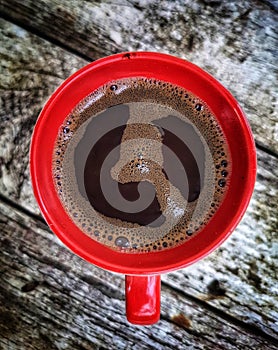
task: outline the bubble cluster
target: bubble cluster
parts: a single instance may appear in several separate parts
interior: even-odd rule
[[[53,178],[57,191],[66,210],[73,221],[81,230],[93,239],[117,251],[141,253],[172,248],[185,242],[193,237],[201,231],[218,209],[224,197],[229,184],[229,178],[231,171],[231,164],[228,147],[222,130],[215,117],[204,101],[182,88],[166,82],[142,77],[136,77],[114,81],[97,89],[84,99],[71,111],[60,128],[53,155]],[[94,210],[86,198],[85,193],[80,193],[76,178],[73,160],[76,148],[85,133],[90,121],[108,108],[121,104],[127,104],[131,110],[122,138],[119,161],[111,170],[111,176],[120,183],[147,181],[154,184],[161,211],[166,219],[159,222],[159,226],[144,226],[104,215]],[[174,186],[163,170],[163,154],[161,146],[165,131],[155,121],[165,119],[169,114],[193,126],[199,136],[205,151],[205,166],[202,190],[196,199],[189,203],[179,189]]]

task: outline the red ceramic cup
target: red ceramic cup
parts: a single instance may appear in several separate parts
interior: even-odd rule
[[[115,55],[98,60],[86,66],[67,79],[52,95],[42,111],[35,127],[31,144],[30,161],[31,176],[35,196],[38,202],[43,215],[53,232],[75,253],[86,260],[102,268],[126,275],[126,311],[128,320],[132,323],[146,325],[154,323],[159,320],[160,312],[160,274],[184,267],[195,262],[210,253],[222,243],[236,227],[245,212],[254,188],[256,173],[256,154],[253,138],[245,116],[234,97],[216,80],[210,75],[195,65],[184,60],[164,54],[149,52],[134,52]],[[200,233],[184,243],[171,249],[148,253],[123,253],[111,249],[90,238],[79,229],[68,216],[56,192],[52,175],[52,157],[55,142],[59,128],[72,109],[86,96],[99,87],[113,80],[137,76],[151,78],[167,81],[185,88],[205,101],[216,117],[223,130],[227,140],[231,155],[232,169],[229,186],[225,197],[220,207],[205,227]]]

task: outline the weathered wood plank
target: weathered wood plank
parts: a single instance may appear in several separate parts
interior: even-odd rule
[[[277,252],[276,234],[277,230],[277,219],[275,201],[277,194],[277,187],[275,187],[277,163],[274,158],[270,157],[259,151],[259,171],[255,194],[244,220],[230,240],[212,256],[192,267],[177,273],[164,277],[164,281],[176,288],[187,290],[188,294],[200,298],[206,291],[207,284],[214,278],[220,279],[227,291],[224,298],[211,301],[212,305],[251,324],[256,324],[265,332],[273,335],[277,330],[277,314],[273,308],[277,294],[275,287],[275,260]],[[28,150],[32,128],[35,122],[37,115],[47,96],[68,75],[83,65],[85,61],[77,58],[15,26],[2,21],[2,34],[13,41],[7,40],[0,50],[8,57],[2,66],[5,73],[2,80],[2,94],[1,123],[1,170],[0,183],[1,193],[34,212],[39,212],[32,194],[28,168]],[[17,60],[18,66],[12,65]]]
[[[123,278],[92,266],[76,256],[72,255],[47,229],[29,217],[0,203],[1,252],[0,321],[0,348],[7,349],[123,349],[236,349],[276,349],[273,340],[269,341],[254,333],[246,331],[232,322],[226,321],[207,309],[185,298],[182,294],[162,285],[162,318],[156,325],[145,327],[135,327],[126,322],[124,312]]]
[[[258,150],[258,167],[257,180],[254,193],[247,211],[239,226],[226,242],[211,255],[187,268],[164,276],[163,280],[179,290],[198,297],[236,317],[250,324],[256,325],[269,334],[278,335],[278,315],[277,311],[278,289],[277,283],[278,259],[278,223],[277,210],[278,188],[278,162],[276,158],[266,155]],[[209,292],[208,285],[215,279],[220,282],[222,290]],[[215,295],[206,295],[215,292]]]
[[[164,276],[164,282],[170,286],[182,290],[186,290],[189,296],[203,298],[203,294],[207,294],[207,285],[214,278],[220,280],[226,291],[226,296],[209,302],[218,309],[227,312],[245,322],[256,325],[267,334],[274,335],[277,331],[277,314],[274,307],[277,294],[275,287],[275,273],[277,253],[277,244],[276,240],[277,224],[275,201],[277,194],[277,188],[274,184],[277,166],[274,158],[259,152],[259,174],[254,198],[244,221],[228,242],[213,255],[197,265],[177,273]],[[32,127],[39,111],[46,98],[65,77],[83,65],[85,62],[44,41],[29,34],[15,26],[2,22],[3,34],[8,38],[12,38],[12,43],[5,42],[0,50],[8,57],[14,57],[1,62],[5,72],[1,82],[4,94],[1,125],[3,131],[2,135],[1,164],[2,173],[1,180],[1,193],[15,200],[31,210],[38,210],[32,195],[28,170],[28,149]],[[18,66],[10,64],[16,61],[20,62]],[[246,247],[242,250],[242,241]],[[4,111],[9,109],[10,115]]]
[[[2,78],[0,84],[0,115],[1,121],[0,146],[1,150],[0,161],[0,187],[5,195],[15,200],[24,199],[24,205],[33,210],[37,210],[33,197],[29,195],[30,183],[28,176],[28,152],[31,133],[38,114],[46,100],[59,84],[69,75],[82,66],[86,64],[85,60],[80,59],[21,29],[2,20],[1,25],[1,36],[0,55],[1,59],[0,68]],[[261,122],[259,124],[263,127],[268,124]]]
[[[208,257],[188,268],[163,276],[162,280],[167,285],[183,292],[186,298],[191,297],[206,301],[218,309],[250,325],[254,325],[267,334],[275,337],[278,333],[277,323],[278,317],[275,306],[277,302],[278,293],[277,284],[277,225],[276,207],[278,187],[277,182],[277,162],[275,158],[266,155],[262,152],[258,152],[259,169],[255,192],[248,211],[243,220],[235,232],[224,245]],[[207,287],[214,279],[220,280],[222,290]],[[106,278],[109,280],[109,273]]]
[[[85,65],[85,61],[72,55],[57,47],[23,30],[19,27],[0,19],[0,72],[1,76],[0,85],[0,179],[0,192],[10,198],[16,201],[21,197],[27,207],[38,212],[36,204],[30,193],[30,185],[28,162],[29,145],[33,128],[42,107],[53,91],[61,84],[63,80],[75,71]]]
[[[129,50],[150,50],[166,52],[185,58],[201,66],[221,81],[236,97],[246,112],[257,141],[278,154],[277,119],[278,110],[277,75],[277,65],[278,43],[277,26],[278,18],[276,1],[254,1],[250,0],[238,1],[221,1],[147,0],[100,1],[72,0],[55,1],[31,0],[26,1],[14,0],[2,0],[1,13],[7,18],[51,40],[88,59],[95,59],[113,53]]]

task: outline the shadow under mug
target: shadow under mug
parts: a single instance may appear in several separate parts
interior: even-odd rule
[[[253,138],[247,121],[235,98],[213,77],[195,65],[182,59],[164,54],[149,52],[131,52],[113,55],[96,61],[79,70],[65,81],[53,94],[44,107],[37,121],[33,134],[30,153],[30,164],[31,176],[34,193],[44,217],[53,232],[76,254],[99,267],[126,275],[126,312],[128,321],[135,324],[147,325],[157,322],[160,316],[160,274],[184,267],[195,262],[210,253],[222,243],[236,227],[245,212],[253,191],[256,175],[256,153]],[[204,101],[213,112],[225,135],[229,147],[232,167],[229,186],[223,201],[214,215],[202,231],[182,244],[170,249],[147,253],[121,253],[99,243],[82,232],[69,217],[62,204],[55,188],[52,172],[52,160],[55,142],[60,128],[67,116],[80,101],[99,87],[113,80],[138,76],[166,81],[184,88],[190,91]]]

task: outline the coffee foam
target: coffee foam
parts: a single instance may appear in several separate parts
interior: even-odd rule
[[[116,250],[132,252],[144,252],[168,249],[182,243],[199,232],[208,222],[219,206],[224,196],[229,183],[230,163],[228,148],[222,131],[215,118],[204,102],[189,92],[181,88],[165,82],[139,77],[111,82],[95,91],[78,104],[74,110],[69,114],[61,127],[57,140],[53,158],[53,172],[55,184],[62,202],[70,217],[81,230],[92,238]],[[122,139],[120,147],[120,158],[116,165],[111,169],[111,177],[121,183],[127,183],[131,181],[148,181],[154,185],[161,210],[166,219],[163,224],[158,227],[143,226],[113,218],[107,217],[97,212],[88,201],[84,192],[77,191],[78,186],[75,174],[74,153],[78,144],[84,135],[91,120],[109,107],[123,103],[129,107],[130,115]],[[195,131],[199,136],[205,149],[205,161],[203,185],[198,199],[192,202],[188,202],[181,193],[179,189],[172,185],[163,172],[163,162],[162,145],[163,131],[154,121],[162,121],[170,115],[191,124]],[[117,121],[111,119],[110,128],[116,127]],[[96,138],[101,138],[102,131],[98,130]],[[88,155],[84,154],[84,162]]]

